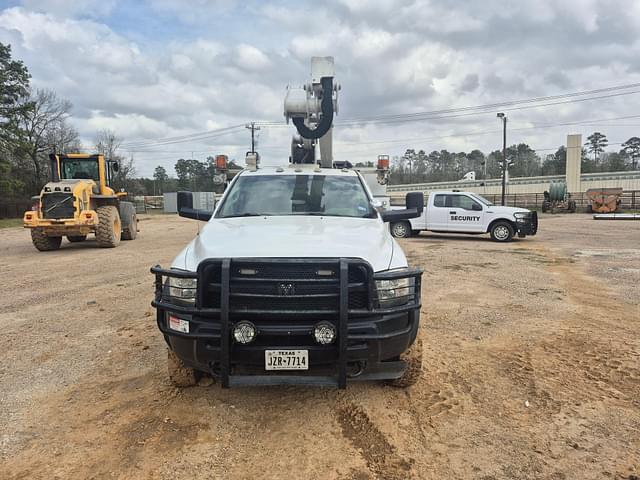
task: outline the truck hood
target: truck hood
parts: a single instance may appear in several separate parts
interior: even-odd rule
[[[391,266],[398,267],[406,266],[406,259],[388,231],[388,226],[377,219],[364,219],[340,217],[300,216],[268,216],[264,217],[246,217],[223,219],[212,219],[175,259],[172,267],[196,272],[199,263],[206,258],[239,258],[256,257],[279,258],[342,257],[360,258],[369,262],[375,271],[388,270]],[[397,258],[393,259],[395,249]]]
[[[523,208],[492,205],[494,206],[487,207],[487,211],[496,214],[502,214],[506,216],[512,216],[516,213],[527,213],[531,211]]]

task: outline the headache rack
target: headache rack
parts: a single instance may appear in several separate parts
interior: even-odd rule
[[[348,336],[348,327],[350,319],[378,314],[401,312],[419,308],[421,269],[405,269],[375,274],[367,261],[351,258],[317,258],[301,259],[279,258],[206,259],[200,263],[197,272],[152,267],[151,272],[155,274],[155,298],[152,303],[158,310],[157,320],[160,330],[169,334],[220,341],[220,357],[219,374],[222,386],[282,384],[329,385],[345,389],[347,376],[347,342],[359,336]],[[294,330],[312,319],[325,319],[335,324],[337,332],[337,343],[329,347],[336,348],[336,377],[305,374],[287,374],[241,375],[231,374],[233,341],[230,331],[234,323],[240,320],[250,320],[263,328],[267,336],[278,330],[275,326],[287,321],[287,330]],[[411,277],[411,286],[403,290],[406,304],[382,309],[375,286],[375,279],[391,280]],[[203,329],[214,334],[183,334],[167,330],[162,310],[188,315],[204,324],[216,324],[215,328]],[[195,305],[189,306],[179,297],[171,297],[167,277],[198,279]]]

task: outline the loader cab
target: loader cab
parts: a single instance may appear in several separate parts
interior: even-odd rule
[[[118,167],[117,162],[106,162],[103,155],[99,154],[90,155],[86,154],[72,154],[58,155],[50,154],[52,177],[52,181],[64,180],[87,179],[92,180],[96,183],[93,189],[93,194],[113,195],[113,191],[109,187],[112,182],[113,173],[118,171]]]

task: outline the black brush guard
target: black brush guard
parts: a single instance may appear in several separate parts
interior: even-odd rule
[[[520,235],[536,235],[538,228],[538,216],[536,211],[532,211],[527,214],[522,216],[516,217],[516,221],[517,231]]]
[[[157,310],[157,323],[171,349],[179,342],[187,343],[195,358],[202,344],[219,351],[219,364],[208,366],[208,372],[220,379],[222,387],[260,385],[313,385],[346,388],[347,378],[354,374],[348,371],[348,352],[357,348],[356,342],[392,342],[400,337],[408,346],[414,341],[419,321],[421,269],[399,269],[374,274],[370,265],[361,259],[342,258],[324,259],[251,258],[235,259],[207,259],[199,264],[197,273],[154,266],[151,271],[155,276],[155,298],[152,304]],[[233,355],[232,349],[239,347],[245,349],[241,357],[254,359],[266,349],[308,349],[310,365],[314,355],[334,355],[335,375],[318,375],[298,371],[288,374],[232,374],[232,363],[242,364],[244,359]],[[329,346],[310,345],[298,346],[276,344],[289,335],[308,331],[318,319],[326,319],[335,324],[338,340]],[[413,284],[403,292],[404,304],[386,308],[382,305],[375,287],[375,280],[393,280],[399,278],[411,278]],[[383,361],[366,362],[366,369],[357,376],[357,380],[378,380],[399,378],[404,373],[405,363],[399,359]],[[231,334],[232,324],[240,319],[260,319],[259,337],[273,342],[252,347],[235,344]],[[198,280],[195,305],[187,305],[179,298],[172,297],[168,285],[168,277]],[[381,331],[354,327],[353,322],[372,318],[377,321],[407,317],[407,325],[396,331]],[[168,328],[167,318],[169,314],[189,320],[194,329],[187,334]],[[268,285],[282,283],[306,287],[305,294],[275,294]],[[261,276],[240,278],[240,272],[253,270],[270,272]],[[309,271],[333,272],[332,278],[310,277]],[[322,293],[308,293],[310,287],[317,284],[328,286]],[[246,285],[257,285],[261,293],[246,293]],[[264,305],[256,309],[256,299],[263,300]],[[241,302],[247,299],[253,300],[249,307]],[[382,350],[379,346],[374,355],[379,355]],[[281,305],[290,299],[291,305]],[[278,308],[270,308],[270,302]],[[185,365],[191,366],[185,357]]]

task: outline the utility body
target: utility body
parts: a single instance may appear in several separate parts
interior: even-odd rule
[[[517,234],[521,238],[537,234],[538,222],[537,212],[521,208],[501,206],[495,205],[477,193],[454,191],[436,191],[429,194],[426,206],[419,217],[392,223],[391,228],[392,234],[396,237],[408,237],[423,231],[442,233],[490,234],[492,239],[499,242],[508,242]]]

